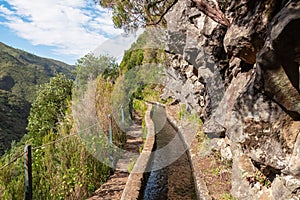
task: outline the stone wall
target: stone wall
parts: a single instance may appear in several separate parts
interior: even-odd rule
[[[169,61],[166,70],[167,77],[165,83],[165,89],[164,98],[171,97],[187,105],[189,111],[198,113],[205,123],[203,129],[208,136],[220,137],[220,140],[228,141],[226,147],[230,146],[233,160],[232,195],[240,199],[300,199],[300,98],[299,75],[300,53],[300,2],[295,0],[286,1],[264,0],[221,1],[223,10],[230,23],[228,27],[219,24],[201,12],[191,0],[180,0],[165,17],[167,22],[167,33],[165,50],[168,55]],[[264,181],[258,180],[263,177]]]

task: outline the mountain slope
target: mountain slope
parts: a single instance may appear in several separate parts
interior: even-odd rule
[[[50,59],[39,57],[24,51],[10,47],[0,42],[0,155],[3,154],[4,150],[10,147],[11,142],[14,140],[18,141],[26,132],[27,118],[29,114],[30,106],[36,97],[36,90],[38,85],[49,81],[50,77],[56,76],[54,74],[61,73],[65,74],[69,77],[72,77],[72,72],[73,67],[62,62]]]

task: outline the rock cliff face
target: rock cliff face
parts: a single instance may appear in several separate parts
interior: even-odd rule
[[[198,113],[205,122],[203,129],[208,136],[217,137],[226,142],[226,147],[230,146],[233,161],[231,194],[239,199],[300,199],[300,90],[299,83],[300,47],[300,2],[296,0],[285,1],[273,0],[264,1],[262,0],[218,1],[230,23],[228,27],[221,25],[202,13],[191,0],[180,0],[166,16],[167,26],[167,40],[165,49],[169,57],[166,86],[165,97],[170,96],[187,105],[188,110]],[[259,180],[264,176],[264,181]]]

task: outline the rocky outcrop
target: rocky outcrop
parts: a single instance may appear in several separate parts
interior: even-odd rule
[[[192,1],[186,0],[180,0],[166,16],[167,26],[167,34],[166,49],[169,59],[169,65],[166,70],[167,75],[165,92],[164,97],[171,96],[186,105],[191,112],[197,112],[204,121],[203,131],[209,136],[218,137],[224,137],[229,140],[230,148],[228,153],[228,145],[224,145],[227,153],[233,158],[232,195],[240,199],[295,199],[300,198],[300,97],[299,76],[300,54],[300,2],[295,0],[285,1],[270,0],[266,1],[254,1],[246,0],[229,2],[222,5],[226,15],[232,23],[227,27],[217,23],[199,11]],[[225,148],[220,150],[225,152]]]
[[[224,92],[224,89],[221,75],[218,69],[223,67],[224,63],[216,63],[216,57],[221,57],[225,55],[222,43],[222,37],[224,37],[225,32],[225,28],[218,24],[195,8],[190,1],[179,1],[172,11],[165,17],[168,22],[168,28],[166,50],[170,55],[170,65],[166,72],[171,75],[166,83],[166,87],[178,98],[184,103],[186,104],[189,110],[194,110],[200,114],[203,118],[207,118],[210,116],[211,110],[218,106]],[[193,88],[193,93],[192,95],[189,88]],[[182,85],[182,87],[178,87],[177,85]]]

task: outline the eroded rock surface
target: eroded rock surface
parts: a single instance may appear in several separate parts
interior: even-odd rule
[[[300,2],[296,0],[284,1],[271,0],[267,1],[254,1],[248,0],[223,2],[222,7],[231,24],[227,28],[219,24],[198,10],[196,6],[188,0],[180,0],[166,16],[167,25],[166,50],[169,57],[169,62],[166,72],[167,76],[164,98],[171,96],[187,106],[188,111],[198,113],[205,123],[203,129],[207,136],[222,137],[230,141],[228,145],[221,145],[221,153],[233,159],[232,184],[232,195],[240,199],[300,199],[300,193],[300,89],[299,85],[300,45]]]

